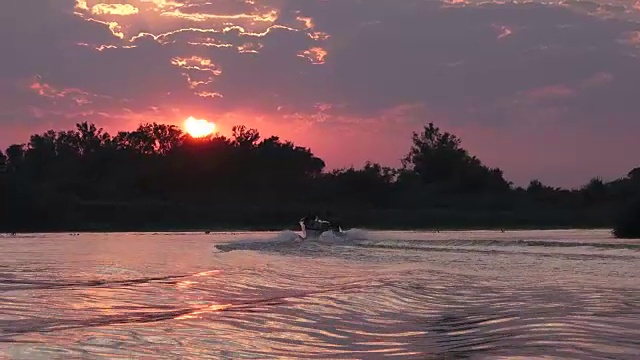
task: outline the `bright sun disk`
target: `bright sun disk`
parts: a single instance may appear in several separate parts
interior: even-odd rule
[[[198,138],[206,136],[211,134],[215,131],[216,125],[213,123],[203,119],[195,119],[194,117],[190,116],[185,122],[184,126],[187,133],[193,137]]]

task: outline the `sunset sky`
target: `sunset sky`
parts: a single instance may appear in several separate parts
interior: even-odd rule
[[[496,1],[364,0],[136,0],[122,1],[60,0],[4,0],[0,8],[0,147],[27,142],[30,134],[51,129],[64,130],[85,119],[111,132],[134,129],[141,122],[183,123],[189,116],[214,121],[219,132],[227,135],[234,124],[257,128],[265,136],[274,134],[310,148],[332,168],[362,164],[368,159],[396,167],[409,148],[411,134],[429,121],[462,137],[464,147],[489,165],[502,167],[507,178],[522,186],[535,177],[553,186],[579,186],[594,176],[610,179],[623,176],[640,162],[640,0],[543,1],[513,2]]]

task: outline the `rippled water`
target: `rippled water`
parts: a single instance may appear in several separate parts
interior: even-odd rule
[[[499,359],[503,358],[606,359],[637,359],[640,353],[640,241],[614,240],[607,231],[451,232],[369,232],[353,230],[345,240],[326,237],[317,242],[300,242],[294,233],[253,233],[81,234],[77,236],[49,234],[0,237],[0,358],[13,359],[239,359],[243,358],[362,359],[395,358],[418,359]]]

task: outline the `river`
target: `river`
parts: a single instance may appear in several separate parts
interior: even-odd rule
[[[640,353],[640,240],[614,240],[606,230],[400,232],[349,230],[345,239],[326,236],[315,242],[300,242],[292,232],[35,234],[0,237],[0,359],[514,359],[637,359]]]

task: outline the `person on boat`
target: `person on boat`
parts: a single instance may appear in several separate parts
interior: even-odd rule
[[[327,211],[325,217],[329,226],[330,229],[336,232],[341,232],[341,228],[340,221],[335,217],[331,211]]]
[[[315,229],[319,226],[320,222],[319,217],[310,212],[304,217],[299,221],[304,225],[305,228],[310,229]]]
[[[303,217],[300,221],[301,225],[308,231],[311,230],[316,231],[321,233],[327,231],[332,231],[335,233],[342,233],[342,228],[337,221],[326,220],[320,219],[318,214],[309,212],[307,216]],[[328,212],[325,214],[330,215],[330,213]]]

